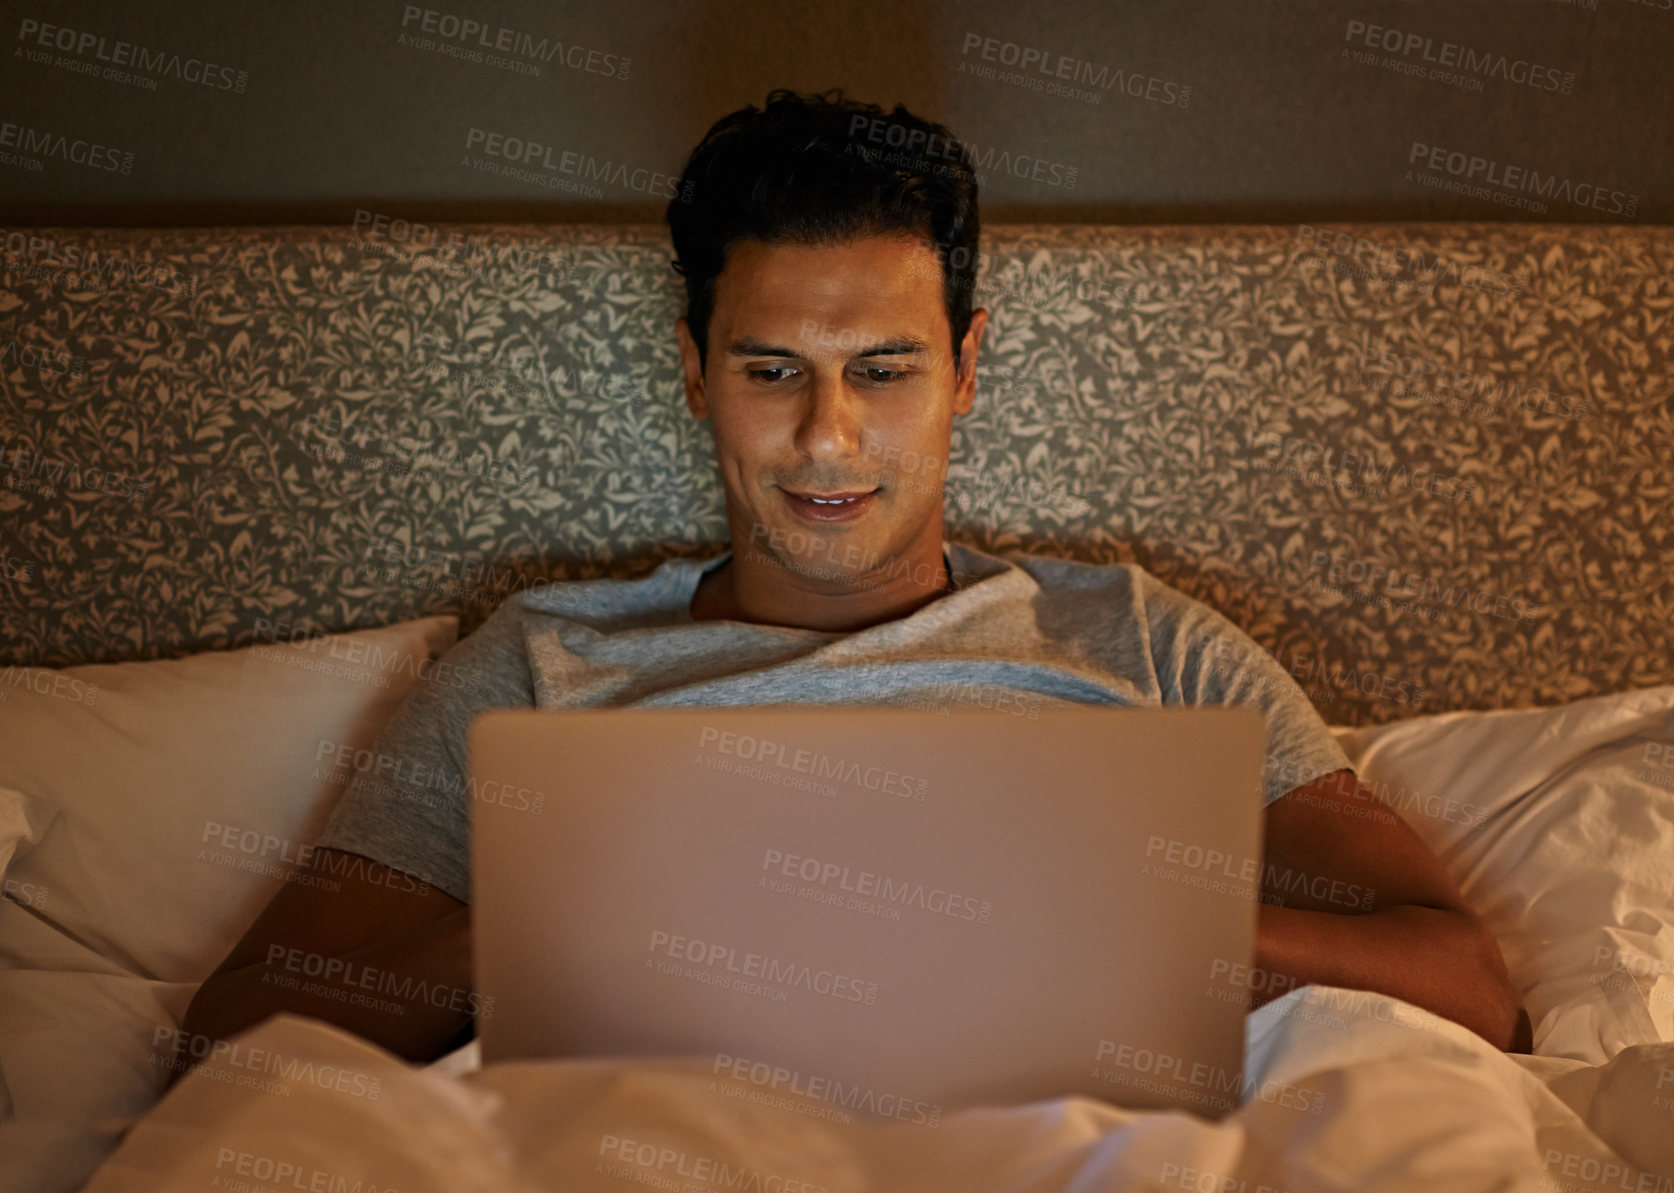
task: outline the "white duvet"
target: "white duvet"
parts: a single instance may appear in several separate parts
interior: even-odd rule
[[[544,1061],[473,1066],[470,1050],[430,1068],[415,1068],[350,1035],[305,1019],[280,1016],[239,1038],[240,1053],[197,1069],[141,1120],[86,1186],[87,1193],[182,1193],[187,1190],[454,1193],[645,1188],[810,1193],[819,1190],[1103,1191],[1508,1190],[1674,1193],[1674,686],[1523,712],[1451,714],[1338,734],[1363,777],[1376,781],[1444,860],[1498,936],[1537,1025],[1535,1057],[1505,1056],[1467,1031],[1398,1001],[1325,986],[1300,988],[1248,1016],[1245,1106],[1217,1123],[1182,1112],[1128,1111],[1081,1096],[949,1113],[935,1126],[866,1120],[695,1061]]]

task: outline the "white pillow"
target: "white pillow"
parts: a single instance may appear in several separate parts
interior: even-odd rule
[[[9,864],[20,848],[26,849],[39,841],[54,813],[41,802],[31,800],[16,790],[0,786],[0,879],[4,880],[0,887],[4,895],[29,906],[44,905],[46,892],[6,876]]]
[[[458,671],[428,665],[457,638],[457,618],[439,615],[375,630],[148,662],[7,671],[0,683],[0,787],[23,793],[28,824],[47,826],[37,844],[21,844],[5,875],[12,886],[45,893],[31,905],[53,924],[133,973],[166,981],[201,981],[223,959],[280,886],[283,874],[322,827],[349,771],[332,765],[324,743],[368,746],[411,682],[456,681]]]
[[[1628,1044],[1674,1040],[1674,685],[1589,698],[1550,708],[1437,714],[1381,726],[1331,729],[1362,779],[1372,783],[1437,854],[1497,938],[1534,1023],[1537,1053],[1603,1064]]]
[[[0,670],[0,858],[11,852],[0,921],[0,1190],[66,1191],[79,1187],[128,1126],[156,1100],[166,1082],[175,1029],[199,983],[226,955],[281,885],[288,863],[324,824],[349,772],[331,764],[337,747],[370,748],[388,716],[413,682],[453,682],[459,673],[429,665],[457,639],[457,618],[439,615],[373,630],[161,661],[50,669]]]

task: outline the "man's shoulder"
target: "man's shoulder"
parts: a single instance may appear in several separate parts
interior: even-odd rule
[[[1175,660],[1168,665],[1205,666],[1215,662],[1251,662],[1264,653],[1236,623],[1210,603],[1172,584],[1136,560],[1101,564],[1038,554],[1015,552],[1004,557],[1030,574],[1040,586],[1041,592],[1064,607],[1066,614],[1093,624],[1084,627],[1093,635],[1105,634],[1125,639],[1140,624],[1157,658]]]
[[[515,704],[533,700],[526,623],[528,611],[515,594],[500,602],[482,621],[463,635],[436,660],[431,670],[437,681],[413,692],[415,710],[429,713],[443,710],[474,709],[485,703]]]
[[[1008,551],[991,553],[972,546],[961,546],[962,550],[977,558],[1012,565],[1024,571],[1045,591],[1067,593],[1086,591],[1101,591],[1142,600],[1155,596],[1190,600],[1184,594],[1170,588],[1140,563],[1131,561],[1097,563],[1033,551]]]
[[[708,565],[715,557],[699,559],[673,555],[637,576],[549,580],[514,592],[497,607],[483,628],[499,617],[501,633],[546,615],[564,617],[601,628],[617,619],[634,620],[677,613],[688,598],[685,594],[691,572]]]

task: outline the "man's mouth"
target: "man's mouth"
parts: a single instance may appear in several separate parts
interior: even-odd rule
[[[874,503],[878,489],[822,492],[803,492],[781,488],[792,510],[809,521],[845,521],[852,517],[857,517]]]
[[[812,501],[824,504],[839,504],[869,495],[877,490],[859,490],[836,493],[815,493],[802,491],[786,490],[793,495]]]

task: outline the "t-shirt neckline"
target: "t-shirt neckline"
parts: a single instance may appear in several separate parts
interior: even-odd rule
[[[735,553],[730,545],[720,554],[683,570],[680,583],[678,612],[680,624],[703,625],[691,616],[691,602],[704,576],[724,565]],[[809,628],[741,622],[730,619],[722,619],[732,624],[745,625],[754,628],[837,637],[842,636],[849,631],[832,631]],[[943,560],[951,585],[947,595],[963,591],[951,558],[953,546],[943,539]]]

